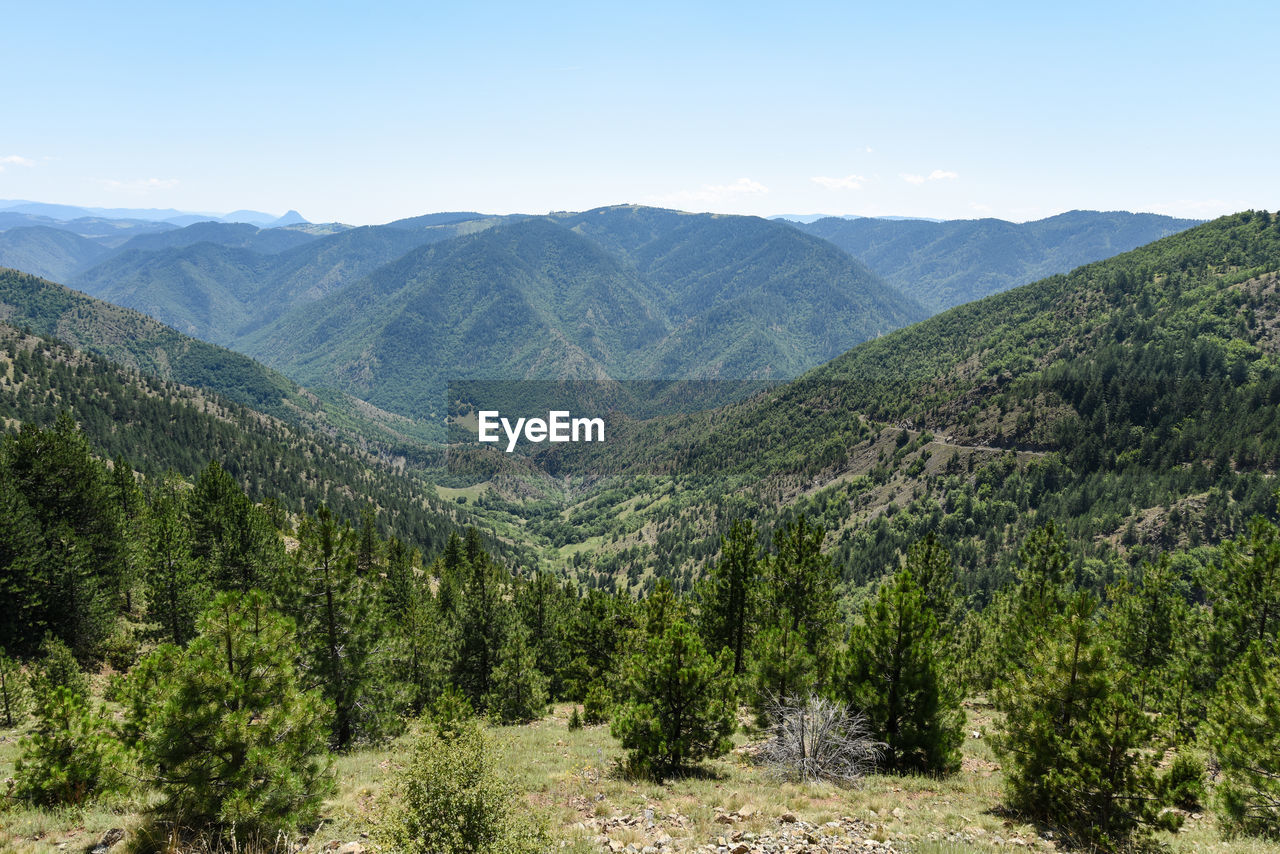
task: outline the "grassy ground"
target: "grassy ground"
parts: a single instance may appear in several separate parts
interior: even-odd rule
[[[892,841],[895,849],[953,854],[1006,850],[1012,847],[1056,848],[1032,826],[1003,816],[999,810],[1001,779],[999,764],[984,738],[966,738],[962,772],[948,779],[872,776],[858,789],[779,783],[751,764],[741,749],[748,739],[739,733],[738,751],[704,766],[703,772],[661,785],[628,779],[616,771],[621,752],[605,726],[568,730],[569,705],[560,705],[552,716],[528,726],[493,729],[504,765],[533,808],[547,816],[560,850],[575,852],[601,851],[600,835],[640,848],[661,833],[671,837],[666,850],[691,850],[735,831],[760,835],[776,830],[785,812],[816,825],[846,817],[869,824],[872,838]],[[145,802],[129,797],[79,810],[45,810],[17,807],[0,813],[0,851],[89,851],[110,828],[136,829]],[[303,851],[320,851],[333,842],[372,845],[367,836],[376,821],[378,794],[405,749],[402,742],[358,752],[337,759],[340,793],[325,806],[323,823],[309,832]],[[1180,834],[1160,837],[1171,852],[1242,852],[1246,854],[1280,854],[1280,845],[1258,841],[1230,842],[1222,840],[1210,814],[1187,822]],[[0,782],[13,775],[18,732],[0,730]],[[968,733],[980,732],[989,721],[985,709],[969,708]],[[742,816],[730,825],[723,816],[734,813]]]

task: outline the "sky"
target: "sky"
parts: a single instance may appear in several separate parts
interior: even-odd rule
[[[12,3],[0,10],[0,199],[222,213],[245,208],[280,214],[292,207],[314,222],[378,223],[429,212],[541,213],[627,203],[752,215],[817,214],[1030,220],[1073,209],[1133,210],[1205,219],[1244,208],[1280,208],[1280,110],[1274,54],[1280,4],[1269,2],[882,3],[598,2],[585,3]]]

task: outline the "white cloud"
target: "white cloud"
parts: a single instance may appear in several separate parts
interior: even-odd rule
[[[758,182],[744,177],[730,184],[720,185],[704,185],[696,190],[686,190],[650,198],[654,203],[678,207],[690,204],[706,204],[723,202],[730,199],[747,196],[768,194],[769,189]]]
[[[830,177],[814,177],[810,180],[830,190],[859,190],[866,181],[863,176],[851,174],[842,178]]]
[[[0,156],[0,171],[4,170],[6,166],[15,165],[13,166],[33,167],[36,161],[17,155],[8,155],[6,156]]]
[[[974,202],[969,204],[970,210],[980,213],[989,213],[993,210],[990,206]]]
[[[179,183],[178,179],[171,178],[167,179],[151,178],[122,181],[107,179],[101,181],[102,185],[109,190],[127,193],[135,195],[145,195],[155,190],[166,190],[176,188]]]
[[[959,178],[958,173],[950,171],[935,169],[928,176],[917,174],[909,174],[905,173],[901,174],[902,179],[907,182],[916,185],[923,185],[926,181],[949,180],[953,180]]]

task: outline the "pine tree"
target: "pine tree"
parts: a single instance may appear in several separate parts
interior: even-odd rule
[[[184,481],[173,471],[164,476],[153,494],[147,528],[145,579],[148,591],[148,613],[151,620],[160,624],[169,640],[177,645],[185,645],[194,635],[195,621],[208,600],[209,591],[199,565],[191,552],[190,522],[186,509],[186,487]]]
[[[168,671],[141,726],[141,754],[163,799],[155,810],[163,819],[242,838],[290,829],[314,819],[324,797],[333,790],[331,766],[326,747],[328,728],[324,701],[317,692],[303,690],[293,663],[298,654],[292,623],[269,609],[265,595],[255,590],[247,594],[221,593],[199,620],[199,636],[164,669]]]
[[[746,666],[746,657],[755,628],[759,581],[756,533],[752,523],[742,520],[734,520],[727,537],[721,537],[721,558],[712,569],[708,579],[699,592],[701,630],[709,650],[731,649],[734,659],[734,676],[742,675]]]
[[[514,621],[498,654],[491,682],[492,686],[486,700],[486,706],[493,717],[502,724],[525,723],[542,717],[546,713],[547,699],[546,678],[535,665],[529,632],[520,621]]]
[[[379,561],[381,550],[381,544],[378,536],[374,512],[369,506],[362,507],[357,553],[356,573],[363,578],[370,579],[374,578],[379,570]]]
[[[611,730],[629,752],[632,765],[660,782],[683,766],[727,753],[731,746],[729,738],[736,726],[736,703],[733,686],[731,654],[725,651],[718,660],[706,653],[696,633],[682,619],[671,623],[661,635],[647,639],[642,650],[629,657],[620,680],[620,699]]]
[[[333,709],[333,740],[338,750],[348,748],[359,734],[377,735],[381,727],[377,713],[389,711],[367,701],[379,685],[369,665],[374,639],[375,595],[370,585],[356,574],[356,559],[351,528],[339,524],[326,505],[321,504],[314,517],[303,517],[298,528],[299,545],[293,557],[293,578],[281,593],[285,612],[295,619],[308,677],[318,685]]]
[[[1280,656],[1267,651],[1262,642],[1255,639],[1243,655],[1230,667],[1220,683],[1211,704],[1207,728],[1208,741],[1221,767],[1222,779],[1215,789],[1221,810],[1219,818],[1228,834],[1280,838]]]
[[[906,566],[882,586],[851,635],[845,678],[838,690],[851,707],[867,715],[872,735],[885,743],[884,765],[894,771],[945,774],[959,769],[963,721],[959,692],[943,660],[938,621],[925,590],[916,583],[911,568]]]
[[[464,596],[459,605],[458,631],[459,637],[459,648],[455,666],[455,681],[476,707],[482,708],[491,689],[491,679],[499,648],[510,620],[509,607],[503,596],[503,571],[482,551],[477,552],[473,562],[468,548],[468,556],[464,565],[468,573]],[[469,531],[468,544],[479,542],[478,535],[473,537]]]
[[[0,720],[6,728],[14,728],[25,720],[27,708],[27,699],[23,676],[18,662],[8,656],[0,646]]]
[[[825,533],[822,528],[811,525],[803,513],[797,518],[777,529],[773,535],[774,554],[767,560],[766,577],[767,605],[775,616],[777,623],[800,635],[808,653],[816,658],[821,666],[828,655],[836,622],[836,589],[839,579],[831,559],[820,552]]]
[[[43,587],[33,622],[62,638],[83,662],[95,657],[123,598],[124,550],[119,509],[111,497],[105,468],[93,458],[86,439],[66,411],[62,411],[52,430],[42,430],[27,424],[4,444],[2,469],[30,510],[30,517],[18,506],[19,512],[38,527],[47,564],[36,575]],[[34,644],[35,638],[26,638],[26,644]]]
[[[565,641],[566,617],[571,606],[570,595],[557,584],[549,572],[538,572],[526,583],[518,586],[515,601],[520,619],[528,629],[537,668],[546,680],[548,693],[553,698],[561,696],[564,690],[563,674],[567,660]]]
[[[123,764],[120,746],[111,735],[106,707],[93,710],[89,699],[64,685],[42,683],[36,693],[36,723],[32,730],[20,743],[21,755],[16,764],[14,794],[20,799],[43,805],[82,805],[103,794],[121,790],[126,782],[120,770]]]
[[[1163,796],[1154,771],[1159,752],[1152,750],[1156,724],[1139,707],[1131,676],[1101,635],[1096,598],[1085,591],[1074,595],[1063,614],[1052,619],[1039,644],[1028,648],[1026,663],[997,688],[994,701],[1005,717],[992,743],[1004,764],[1007,805],[1027,815],[1056,825],[1080,843],[1111,850],[1126,846],[1134,836],[1156,826],[1167,826],[1176,821],[1172,814],[1160,815]]]
[[[209,565],[209,579],[215,590],[235,590],[243,593],[253,589],[270,590],[277,584],[279,575],[285,563],[283,544],[266,514],[255,507],[229,473],[214,461],[199,473],[187,507],[192,523],[192,554]]]
[[[1277,651],[1277,639],[1280,634],[1280,527],[1258,515],[1250,521],[1248,534],[1223,545],[1220,559],[1202,573],[1201,580],[1206,599],[1212,610],[1213,618],[1210,653],[1214,669],[1221,674],[1256,641],[1268,652]]]

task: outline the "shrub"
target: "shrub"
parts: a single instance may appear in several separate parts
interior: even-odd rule
[[[1197,757],[1187,752],[1181,752],[1176,755],[1168,770],[1160,780],[1162,796],[1164,801],[1187,811],[1196,811],[1201,809],[1207,795],[1205,783],[1206,769],[1205,763]]]
[[[568,729],[571,731],[581,730],[583,727],[582,717],[580,716],[578,707],[575,704],[568,722]]]
[[[550,843],[546,832],[517,801],[516,793],[495,760],[493,746],[474,718],[463,722],[446,739],[432,726],[425,727],[412,746],[407,763],[395,777],[376,829],[381,843],[389,849],[406,854],[518,854],[546,851]]]
[[[771,706],[769,739],[757,753],[756,761],[783,779],[804,782],[826,781],[842,785],[851,785],[876,768],[884,744],[872,739],[866,715],[850,715],[845,704],[811,695],[807,700],[776,700]]]

